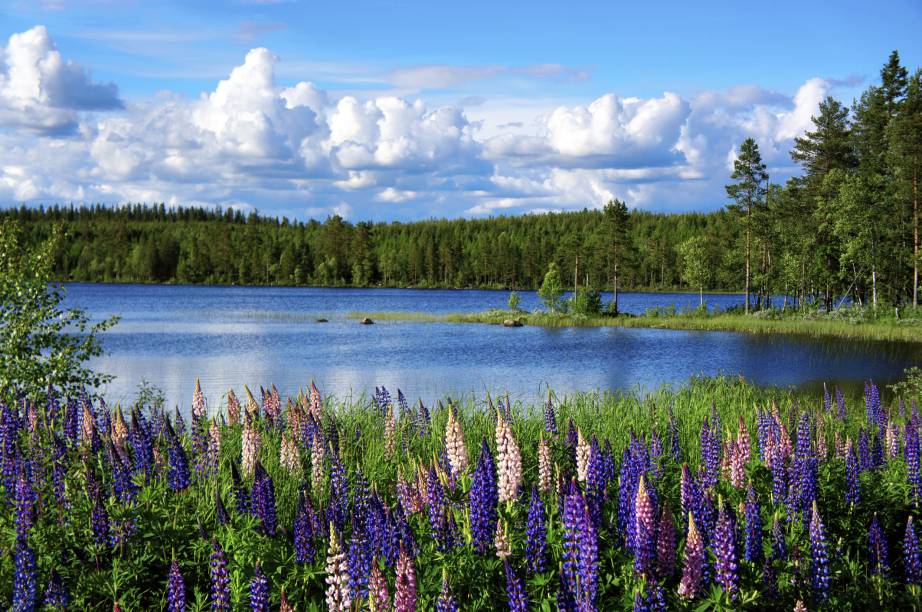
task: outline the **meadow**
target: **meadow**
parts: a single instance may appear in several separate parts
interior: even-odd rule
[[[529,406],[495,397],[456,406],[449,399],[429,407],[379,388],[373,397],[347,405],[322,398],[315,386],[294,398],[282,398],[273,388],[228,395],[210,404],[196,391],[187,417],[147,401],[111,410],[101,401],[50,396],[47,402],[4,405],[0,413],[3,507],[0,517],[0,599],[15,609],[322,610],[451,610],[762,609],[919,608],[922,571],[916,526],[921,496],[918,387],[904,386],[898,398],[868,382],[863,397],[847,397],[832,388],[820,398],[751,385],[737,378],[700,378],[676,389],[666,387],[647,395],[586,392]]]

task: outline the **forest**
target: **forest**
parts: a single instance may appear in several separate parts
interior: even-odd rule
[[[589,203],[583,211],[471,219],[436,219],[413,222],[351,222],[334,215],[322,221],[281,219],[238,210],[135,204],[116,206],[25,206],[0,210],[0,218],[17,220],[31,244],[43,241],[61,224],[69,237],[56,255],[55,277],[63,281],[276,285],[537,288],[553,262],[567,285],[605,290],[686,288],[753,293],[756,308],[771,306],[770,296],[784,294],[830,306],[834,297],[848,295],[861,304],[917,304],[919,291],[919,182],[922,164],[922,72],[909,72],[894,51],[875,82],[848,106],[830,96],[821,103],[811,129],[795,141],[790,157],[801,166],[801,174],[781,184],[772,182],[755,141],[748,138],[739,148],[732,175],[728,177],[726,206],[713,212],[670,214],[628,209],[630,202]]]

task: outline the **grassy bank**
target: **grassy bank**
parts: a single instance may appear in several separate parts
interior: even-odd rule
[[[724,313],[709,314],[695,313],[656,313],[639,316],[586,316],[550,313],[545,311],[519,312],[504,310],[491,310],[477,313],[434,314],[402,311],[380,312],[350,312],[350,318],[369,318],[376,320],[495,324],[500,325],[509,320],[515,320],[527,325],[550,327],[621,327],[708,331],[725,331],[749,333],[776,333],[852,339],[922,343],[922,317],[919,313],[904,315],[900,320],[894,317],[873,319],[845,315],[811,318],[798,315],[790,315],[771,318],[765,316]]]

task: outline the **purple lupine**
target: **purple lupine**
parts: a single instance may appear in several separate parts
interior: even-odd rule
[[[107,548],[111,546],[111,538],[108,514],[104,505],[102,495],[97,491],[95,495],[94,507],[91,514],[91,526],[95,544],[101,547]]]
[[[629,446],[624,448],[622,455],[619,482],[619,497],[618,526],[627,547],[632,549],[636,524],[634,518],[635,504],[638,485],[643,468]]]
[[[252,503],[252,509],[254,516],[260,520],[262,533],[270,537],[274,537],[277,529],[277,514],[274,484],[270,475],[266,471],[257,459],[255,466],[251,497]]]
[[[641,475],[635,500],[634,523],[634,537],[630,547],[634,555],[634,570],[635,574],[649,577],[653,568],[655,549],[655,532],[656,510],[654,502],[647,489],[643,475]]]
[[[336,453],[329,453],[330,457],[330,466],[329,470],[330,482],[330,504],[328,510],[330,513],[330,519],[337,531],[342,532],[347,520],[349,511],[349,488],[345,468]],[[331,448],[336,448],[331,441]]]
[[[704,577],[705,554],[705,543],[696,525],[693,514],[689,513],[687,535],[683,558],[683,573],[678,589],[679,596],[686,599],[694,599],[702,585]]]
[[[445,493],[434,466],[430,468],[427,475],[426,487],[428,500],[428,517],[431,531],[440,551],[444,552],[453,547],[452,535],[449,526],[448,508],[446,502]]]
[[[676,560],[677,532],[669,504],[664,502],[657,529],[656,562],[658,578],[664,580],[671,578],[675,570]]]
[[[568,418],[568,427],[567,434],[565,442],[566,447],[574,452],[578,443],[578,437],[579,435],[574,422],[572,418]]]
[[[228,570],[228,563],[223,549],[216,538],[212,538],[212,552],[210,556],[210,578],[211,582],[210,593],[211,609],[217,612],[231,610],[231,604],[230,580]]]
[[[129,436],[129,440],[132,447],[134,459],[134,470],[145,475],[148,478],[151,474],[154,466],[153,445],[153,440],[150,429],[143,416],[137,408],[131,410],[131,426]]]
[[[666,609],[664,589],[660,583],[652,582],[646,584],[644,592],[637,592],[634,597],[632,612],[665,612]]]
[[[309,500],[303,490],[299,494],[299,500],[293,527],[293,533],[294,545],[296,556],[296,562],[300,564],[311,563],[314,561],[316,552],[314,544],[314,533],[310,518]]]
[[[810,522],[809,533],[811,557],[811,584],[814,600],[818,603],[824,603],[828,597],[829,585],[829,561],[823,525],[818,510],[815,500],[812,506],[812,517]]]
[[[557,435],[558,431],[555,410],[552,401],[551,396],[549,391],[547,402],[546,402],[544,410],[544,417],[545,431],[553,437]]]
[[[523,582],[516,574],[507,558],[504,564],[506,579],[507,602],[510,612],[527,612],[528,608],[528,601]]]
[[[110,441],[108,444],[111,455],[111,466],[113,477],[113,489],[116,496],[120,501],[131,503],[135,498],[139,487],[133,482],[131,470],[127,458],[119,447],[114,446]]]
[[[748,488],[747,495],[747,499],[745,503],[745,522],[746,532],[744,550],[744,560],[757,564],[761,562],[763,558],[762,521],[760,505],[757,498],[755,488],[750,481]]]
[[[249,593],[249,603],[251,612],[269,612],[269,585],[268,580],[262,569],[260,562],[257,561],[254,571],[253,579],[251,579]]]
[[[175,491],[180,491],[186,489],[190,484],[190,476],[187,459],[178,433],[173,428],[168,419],[165,423],[168,441],[169,469],[167,478],[170,488]]]
[[[167,609],[170,612],[184,612],[186,605],[185,583],[179,568],[177,561],[173,559],[168,577],[167,592]]]
[[[415,612],[417,605],[417,584],[415,568],[412,557],[405,548],[401,548],[397,564],[394,600],[394,612]]]
[[[832,399],[827,386],[825,382],[823,384],[823,403],[825,412],[830,412],[831,408]]]
[[[911,514],[908,518],[903,543],[904,574],[906,583],[913,585],[918,585],[922,584],[922,564],[917,536],[913,526],[913,518]]]
[[[673,461],[677,462],[681,462],[681,448],[677,422],[675,418],[671,403],[668,407],[668,414],[669,420],[668,424],[669,444],[669,452]]]
[[[914,423],[911,421],[906,423],[905,428],[905,441],[904,456],[907,467],[907,475],[910,491],[910,497],[914,505],[918,507],[922,498],[922,474],[920,474],[920,443],[918,430]]]
[[[436,612],[459,612],[459,606],[452,593],[450,587],[447,574],[447,570],[443,569],[442,586],[440,593],[435,606]]]
[[[847,504],[854,505],[860,503],[860,468],[857,456],[851,441],[848,441],[846,447],[846,483],[845,500]]]
[[[705,469],[705,478],[702,483],[705,489],[709,489],[714,487],[719,479],[720,461],[720,452],[719,429],[716,429],[712,432],[707,415],[702,425],[700,435],[700,446],[703,464]]]
[[[72,399],[68,399],[65,409],[64,418],[64,425],[63,423],[65,438],[73,445],[77,444],[78,434],[78,408],[76,402]]]
[[[859,464],[862,472],[873,468],[873,462],[870,449],[868,434],[867,430],[862,428],[859,433],[858,440],[858,446]]]
[[[731,600],[735,600],[739,589],[738,565],[736,547],[736,529],[734,516],[731,508],[719,498],[718,503],[718,517],[713,540],[713,550],[715,562],[716,581]]]
[[[55,610],[66,610],[69,605],[69,594],[58,571],[52,570],[47,587],[44,594],[44,605]]]
[[[14,521],[18,540],[27,538],[34,524],[35,516],[35,503],[37,499],[37,495],[31,485],[31,479],[28,473],[28,461],[22,461],[19,470],[19,475],[16,481],[14,493],[15,507],[15,514]]]
[[[243,484],[239,472],[236,461],[231,461],[231,470],[232,484],[235,503],[235,509],[238,514],[248,514],[250,511],[250,501],[249,494],[246,488]]]
[[[661,441],[655,430],[651,433],[651,438],[649,451],[649,455],[651,463],[653,480],[658,480],[662,475],[662,463],[663,449]]]
[[[542,573],[546,568],[546,535],[545,508],[538,492],[537,487],[533,486],[531,496],[528,513],[526,529],[526,547],[525,551],[526,569],[529,573]]]
[[[35,609],[38,589],[36,578],[37,570],[35,556],[26,539],[17,539],[14,564],[12,610],[19,612],[31,611]]]
[[[813,502],[817,497],[817,461],[815,457],[808,457],[800,460],[798,486],[798,508],[802,513],[804,525],[808,524],[809,509]]]
[[[786,540],[779,518],[776,514],[773,519],[771,534],[772,534],[772,556],[774,560],[782,561],[786,561],[788,552]]]
[[[563,524],[564,530],[563,543],[562,588],[567,599],[572,601],[581,608],[590,608],[594,606],[597,590],[598,545],[596,532],[589,518],[585,500],[575,481],[571,481],[569,491],[566,496]]]
[[[846,417],[846,407],[845,402],[844,395],[841,389],[836,385],[835,392],[837,408],[837,416],[840,421],[844,421]]]
[[[872,574],[884,576],[888,575],[889,565],[888,560],[886,539],[876,513],[875,513],[868,531],[869,552],[869,560]]]
[[[482,442],[480,455],[474,473],[469,495],[470,515],[472,545],[479,554],[484,555],[491,549],[496,528],[498,495],[495,465],[485,438]]]
[[[605,497],[606,479],[604,467],[604,457],[597,439],[594,435],[591,442],[587,470],[587,476],[586,485],[587,503],[589,507],[590,517],[597,529],[601,526],[601,515]]]
[[[227,525],[230,521],[230,517],[222,498],[219,490],[216,489],[215,496],[215,506],[216,522],[220,525]]]
[[[351,538],[347,555],[349,578],[349,593],[353,599],[366,598],[368,594],[372,554],[364,524],[353,515]]]

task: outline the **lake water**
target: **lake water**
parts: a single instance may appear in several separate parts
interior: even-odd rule
[[[464,290],[343,289],[68,284],[68,302],[87,309],[95,319],[118,313],[123,320],[103,336],[106,355],[93,362],[95,367],[118,377],[104,391],[109,401],[132,401],[142,378],[163,389],[169,405],[188,409],[196,377],[200,378],[209,403],[214,404],[232,387],[240,395],[245,383],[252,389],[275,383],[282,394],[293,394],[314,379],[323,393],[345,398],[369,393],[382,384],[394,394],[399,386],[411,401],[508,392],[512,397],[531,400],[545,394],[548,386],[560,395],[577,390],[653,387],[661,383],[681,384],[694,374],[739,374],[759,384],[810,386],[826,381],[846,384],[872,378],[883,384],[896,378],[906,366],[922,364],[922,349],[902,345],[716,332],[610,328],[549,329],[535,327],[509,328],[487,325],[382,321],[367,327],[348,317],[349,312],[410,310],[437,313],[468,312],[505,307],[509,292]],[[638,314],[654,306],[696,307],[698,294],[622,293],[621,310]],[[725,308],[743,303],[740,295],[707,295],[708,305]],[[523,309],[537,308],[540,302],[534,292],[521,292]],[[317,317],[329,318],[329,323],[315,323]]]

